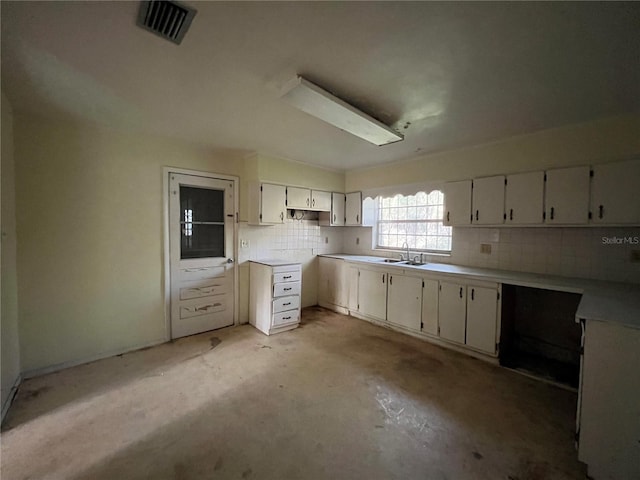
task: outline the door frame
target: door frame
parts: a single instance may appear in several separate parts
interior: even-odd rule
[[[239,299],[240,295],[239,288],[238,247],[239,194],[239,177],[235,176],[166,166],[162,168],[163,183],[163,193],[162,197],[163,213],[163,264],[164,308],[165,336],[166,342],[171,340],[171,274],[170,265],[171,261],[170,250],[169,192],[169,174],[189,175],[222,180],[233,182],[234,210],[235,216],[233,232],[233,254],[234,262],[233,266],[234,278],[233,284],[234,294],[234,303],[233,326],[239,325]]]

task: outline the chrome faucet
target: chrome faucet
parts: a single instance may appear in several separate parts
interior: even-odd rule
[[[401,247],[403,250],[406,244],[406,261],[410,261],[411,260],[410,255],[409,246],[407,241],[405,241]],[[403,258],[403,254],[401,254],[401,261]]]

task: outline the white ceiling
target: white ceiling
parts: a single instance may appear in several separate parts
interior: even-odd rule
[[[136,132],[152,132],[218,148],[255,151],[334,168],[347,169],[383,163],[615,114],[640,110],[640,2],[547,3],[317,2],[252,3],[190,2],[199,10],[182,44],[178,46],[135,26],[139,2],[2,2],[2,87],[15,109],[57,117],[69,115]],[[278,98],[280,87],[298,73],[404,133],[405,141],[379,148],[299,111]]]

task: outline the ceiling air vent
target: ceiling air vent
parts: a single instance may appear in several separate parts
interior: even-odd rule
[[[137,24],[141,27],[177,44],[180,44],[186,33],[197,11],[193,9],[172,1],[149,0],[151,1],[141,1]]]

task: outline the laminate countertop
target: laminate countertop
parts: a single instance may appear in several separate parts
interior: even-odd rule
[[[409,265],[405,263],[385,263],[383,257],[342,254],[325,254],[321,257],[341,259],[349,263],[362,264],[397,271],[401,270],[408,274],[419,274],[445,276],[495,282],[505,284],[573,293],[582,295],[576,314],[576,320],[588,320],[622,324],[629,327],[640,329],[640,285],[627,283],[605,281],[532,273],[435,263],[429,263],[422,265]]]

